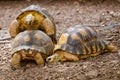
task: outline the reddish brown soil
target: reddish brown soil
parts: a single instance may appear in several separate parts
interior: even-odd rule
[[[81,60],[78,62],[60,62],[51,64],[47,64],[44,66],[39,66],[37,65],[33,62],[25,62],[20,69],[14,70],[12,70],[10,65],[11,57],[10,50],[11,46],[9,41],[12,41],[10,40],[5,40],[4,43],[0,43],[0,80],[120,80],[120,26],[117,26],[119,27],[108,29],[110,30],[104,30],[100,32],[102,33],[104,38],[110,43],[118,47],[118,52],[116,53],[106,53],[95,57],[91,57],[83,60]],[[83,25],[81,24],[92,25],[100,25],[100,27],[120,22],[120,3],[114,0],[45,0],[37,1],[33,0],[32,2],[28,2],[23,0],[17,0],[13,1],[0,1],[0,28],[9,28],[9,24],[10,24],[12,20],[14,20],[20,11],[22,9],[32,4],[37,4],[47,9],[50,14],[54,17],[56,26],[57,26],[57,38],[59,38],[60,34],[67,29],[71,27],[73,27],[78,24]]]

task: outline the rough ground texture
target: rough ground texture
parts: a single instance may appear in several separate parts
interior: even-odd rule
[[[82,60],[78,62],[60,62],[52,64],[47,64],[44,66],[40,66],[36,65],[34,62],[25,62],[20,69],[14,70],[12,70],[10,65],[11,57],[10,51],[11,45],[10,46],[11,39],[2,41],[0,43],[0,80],[120,80],[120,26],[106,30],[104,30],[100,31],[105,39],[111,44],[116,45],[119,49],[117,53],[107,53],[100,55],[96,57],[92,57]],[[102,27],[116,23],[120,23],[120,3],[115,0],[49,0],[37,1],[33,0],[32,2],[28,2],[23,0],[17,0],[13,1],[0,1],[0,28],[7,28],[8,30],[10,22],[15,19],[15,18],[20,11],[22,9],[32,4],[37,4],[47,9],[50,14],[54,17],[56,26],[57,28],[57,38],[59,38],[60,34],[67,29],[71,27],[73,27],[78,24],[83,25],[83,24],[88,25],[98,25],[98,27]]]

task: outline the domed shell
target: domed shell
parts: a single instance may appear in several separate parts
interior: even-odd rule
[[[13,54],[18,51],[25,49],[26,50],[30,49],[38,51],[47,55],[51,55],[53,52],[53,50],[54,46],[52,41],[51,38],[46,35],[46,34],[39,30],[26,30],[26,31],[19,33],[12,42],[11,47],[12,45],[12,54]]]
[[[85,54],[89,54],[97,52],[104,49],[107,44],[102,40],[99,38],[99,34],[95,29],[88,27],[84,27],[76,26],[73,28],[68,29],[65,33],[62,34],[56,46],[55,45],[54,54],[57,50],[61,50],[74,54],[82,54],[80,55]]]
[[[20,17],[27,15],[25,14],[29,14],[29,12],[34,12],[38,13],[46,18],[49,18],[54,24],[54,20],[53,17],[45,10],[47,9],[42,8],[38,5],[32,5],[30,6],[29,6],[21,11],[21,12],[17,17],[17,19],[22,18]]]

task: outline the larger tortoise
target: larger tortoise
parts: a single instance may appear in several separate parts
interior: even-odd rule
[[[56,28],[53,17],[43,8],[39,7],[41,6],[36,5],[32,5],[30,6],[26,7],[28,8],[23,9],[21,13],[17,16],[16,20],[13,20],[10,25],[10,29],[9,30],[11,37],[14,37],[19,33],[26,30],[40,30],[44,31],[47,35],[51,37],[52,41],[55,43],[57,42],[56,37]]]
[[[12,56],[11,65],[16,68],[20,66],[20,61],[28,59],[29,60],[35,60],[37,64],[44,64],[45,60],[48,56],[52,55],[53,53],[54,46],[52,41],[50,37],[43,32],[39,30],[28,30],[23,32],[22,32],[18,34],[12,42],[11,47],[12,45],[12,52],[11,50]]]
[[[92,56],[96,56],[100,54],[108,51],[111,52],[116,52],[117,50],[117,48],[115,46],[111,45],[110,45],[105,41],[101,39],[99,32],[94,29],[90,27],[80,27],[79,25],[77,26],[76,26],[73,28],[68,29],[65,33],[62,34],[56,46],[55,45],[54,54],[46,59],[47,62],[51,62],[64,61],[68,60],[69,61],[78,61],[80,59],[86,58]]]

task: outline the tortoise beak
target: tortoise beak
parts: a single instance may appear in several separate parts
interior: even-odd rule
[[[26,24],[30,25],[33,21],[34,20],[34,16],[32,14],[28,14],[30,15],[27,15],[25,19],[26,23]]]

